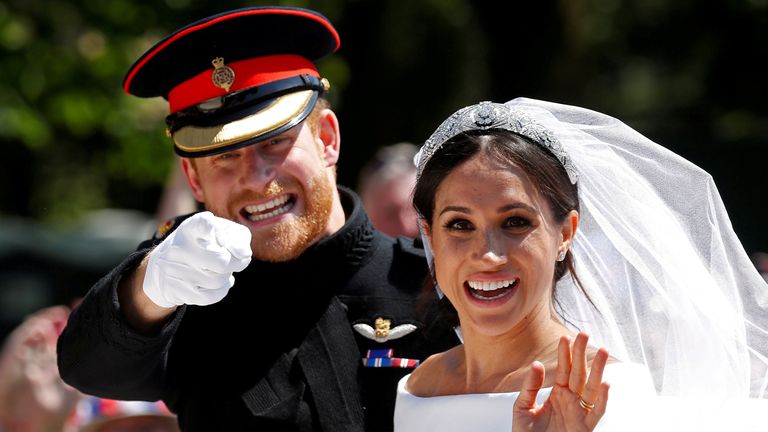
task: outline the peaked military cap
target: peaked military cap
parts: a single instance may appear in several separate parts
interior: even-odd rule
[[[153,46],[134,63],[124,78],[123,87],[127,93],[141,97],[164,97],[170,103],[170,114],[166,119],[169,134],[175,143],[175,150],[180,156],[197,157],[229,151],[278,135],[303,121],[313,109],[320,95],[329,89],[328,81],[321,77],[315,64],[317,60],[336,51],[341,43],[338,34],[328,19],[318,13],[306,9],[286,7],[253,7],[230,11],[203,19],[176,31]]]

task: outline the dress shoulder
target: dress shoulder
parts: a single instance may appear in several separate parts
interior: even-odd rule
[[[395,432],[427,431],[456,432],[470,430],[480,430],[490,432],[500,431],[509,432],[512,426],[512,408],[520,392],[471,394],[424,397],[413,396],[407,389],[408,375],[398,382],[395,412]],[[605,368],[604,378],[611,384],[609,409],[598,426],[597,431],[625,430],[631,419],[639,417],[636,401],[640,401],[655,395],[650,375],[645,366],[628,363],[612,363]],[[544,403],[552,388],[544,388],[537,394],[537,403]]]

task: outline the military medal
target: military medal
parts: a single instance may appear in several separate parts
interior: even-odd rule
[[[211,78],[214,85],[228,92],[235,79],[235,73],[233,69],[225,65],[223,57],[218,57],[212,60],[212,63],[214,67]]]
[[[401,358],[393,357],[394,353],[394,349],[381,349],[379,350],[368,350],[365,358],[362,359],[363,366],[368,367],[381,368],[385,367],[404,368],[414,368],[419,365],[420,361],[416,359]]]

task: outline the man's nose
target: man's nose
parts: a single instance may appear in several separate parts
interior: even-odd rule
[[[241,181],[257,190],[262,190],[275,179],[277,172],[277,164],[273,161],[263,156],[252,146],[245,149],[242,170]]]

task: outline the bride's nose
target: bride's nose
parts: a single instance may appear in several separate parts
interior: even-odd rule
[[[493,230],[489,230],[482,233],[482,234],[478,239],[478,244],[475,253],[477,259],[486,263],[493,265],[501,265],[507,263],[507,254],[503,237]]]

